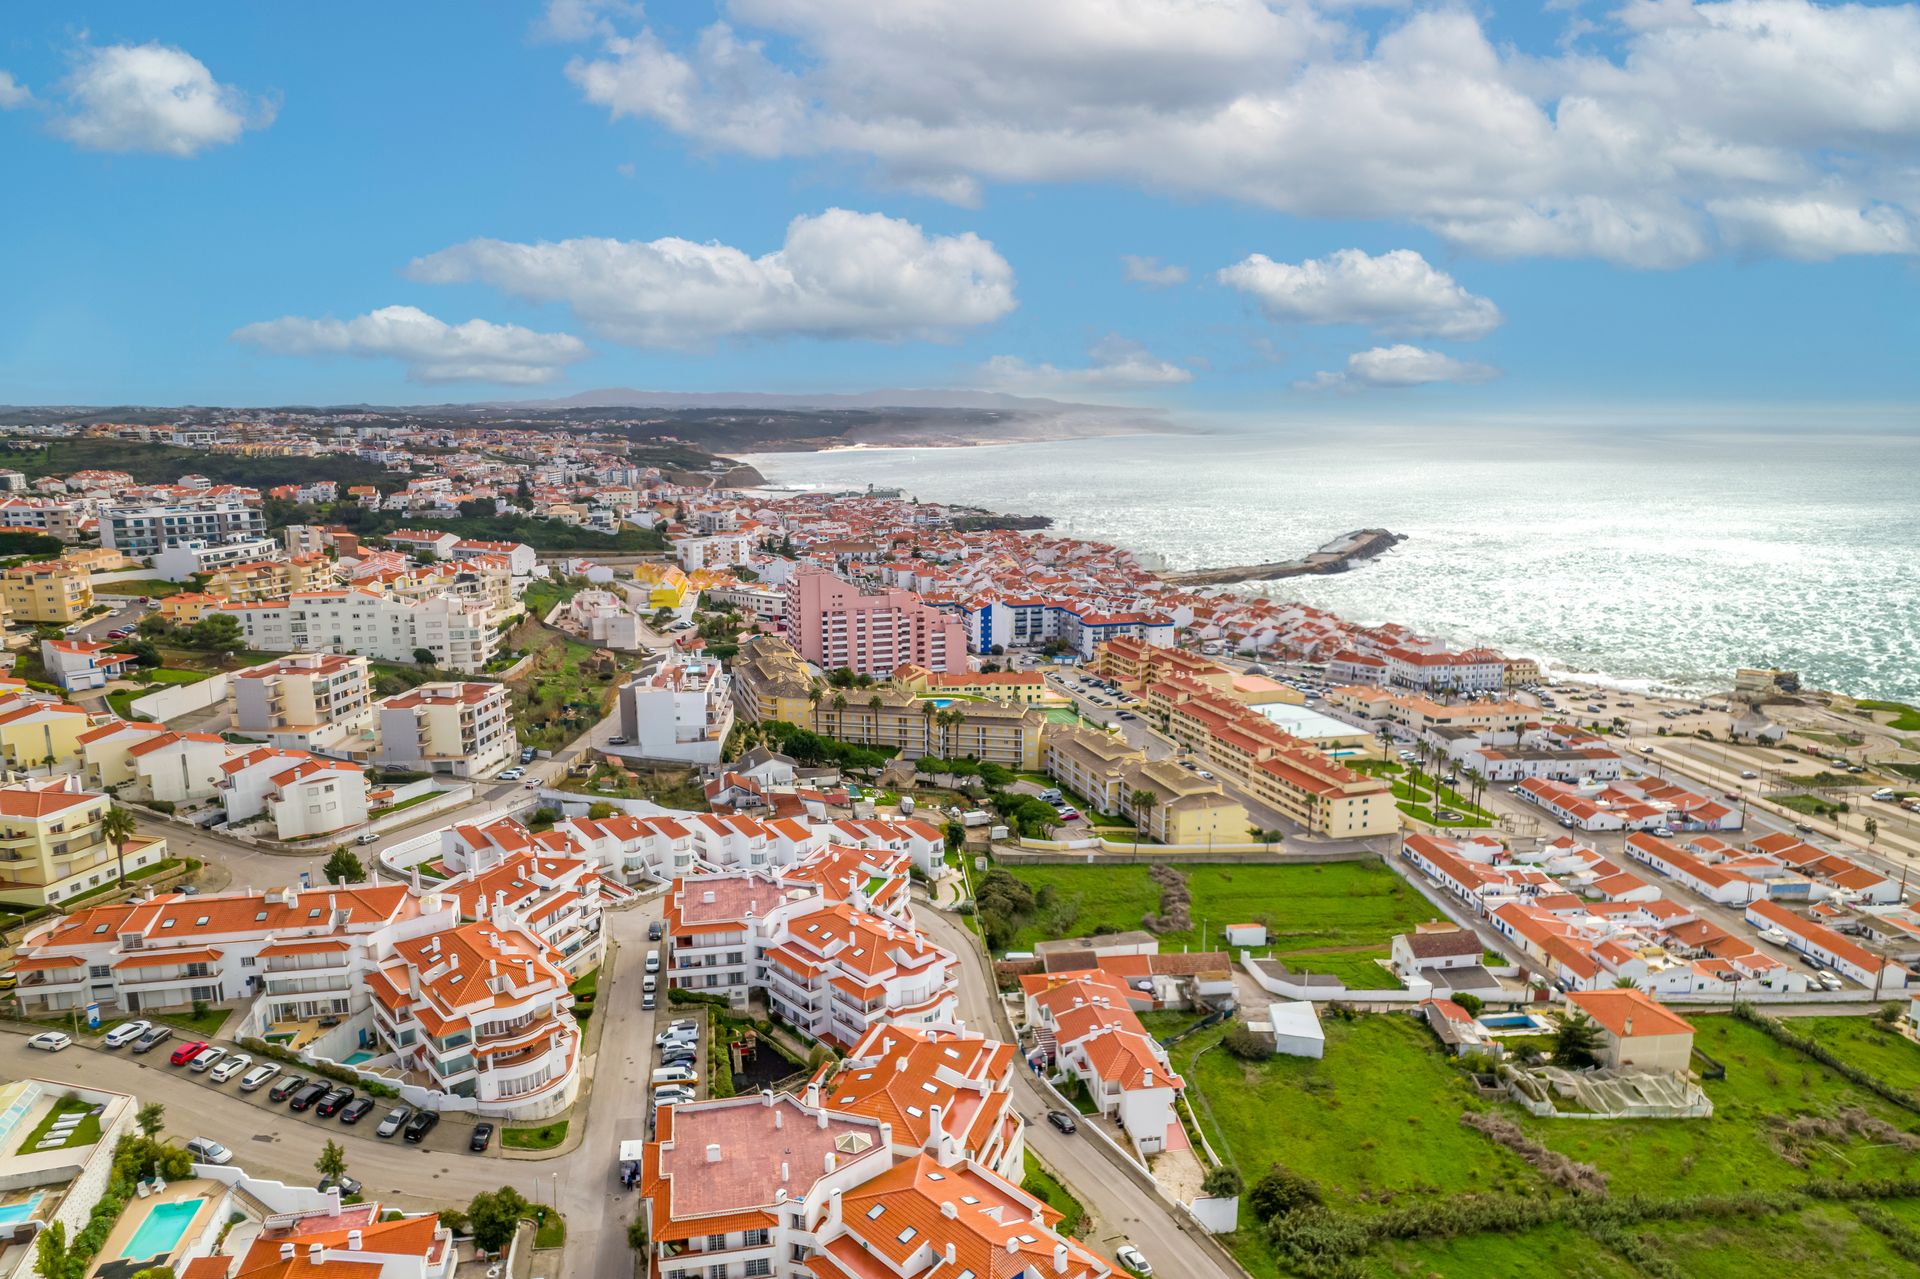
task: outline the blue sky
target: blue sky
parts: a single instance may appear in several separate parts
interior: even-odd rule
[[[1910,406],[1919,396],[1914,156],[1920,153],[1920,20],[1911,4],[1842,9],[1776,0],[1473,12],[1452,6],[1324,10],[1229,0],[1205,14],[1078,0],[1040,7],[1003,0],[903,0],[886,30],[855,0],[627,6],[571,0],[552,13],[506,5],[171,6],[83,4],[10,13],[0,44],[0,148],[10,179],[0,250],[0,402],[393,403],[541,396],[616,384],[674,390],[855,390],[881,386],[965,386],[1241,412],[1605,412],[1657,405]],[[1127,277],[1129,255],[1180,270],[1147,284]]]

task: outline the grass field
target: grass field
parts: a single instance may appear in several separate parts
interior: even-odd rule
[[[1063,1184],[1048,1171],[1031,1152],[1024,1153],[1024,1172],[1022,1188],[1039,1197],[1064,1215],[1058,1227],[1061,1232],[1072,1235],[1077,1233],[1085,1213],[1082,1205]]]
[[[1885,725],[1898,731],[1920,731],[1920,709],[1908,704],[1889,701],[1855,701],[1856,708],[1864,711],[1892,713],[1892,717]]]
[[[504,1148],[529,1150],[545,1150],[554,1148],[564,1140],[570,1123],[564,1119],[537,1126],[509,1126],[501,1129],[501,1143]]]
[[[1493,1107],[1510,1116],[1536,1141],[1609,1174],[1611,1194],[1662,1197],[1787,1190],[1813,1180],[1913,1177],[1915,1156],[1867,1137],[1837,1138],[1803,1149],[1800,1165],[1785,1158],[1780,1126],[1792,1117],[1857,1107],[1908,1132],[1920,1131],[1920,1117],[1892,1106],[1743,1022],[1725,1015],[1695,1016],[1696,1044],[1727,1067],[1727,1078],[1704,1083],[1716,1113],[1704,1121],[1560,1121],[1535,1119],[1511,1105],[1481,1101],[1414,1018],[1383,1014],[1350,1021],[1327,1017],[1325,1059],[1276,1058],[1244,1064],[1217,1046],[1224,1030],[1212,1028],[1176,1045],[1171,1056],[1211,1142],[1252,1181],[1277,1162],[1317,1182],[1330,1208],[1351,1213],[1417,1196],[1487,1193],[1528,1197],[1554,1194],[1520,1158],[1457,1122],[1463,1112]],[[1677,1269],[1644,1269],[1570,1226],[1384,1244],[1363,1259],[1367,1271],[1383,1276],[1587,1276],[1593,1279],[1673,1273],[1716,1279],[1744,1279],[1753,1274],[1920,1274],[1843,1205],[1817,1203],[1763,1222],[1687,1220],[1640,1224],[1631,1231],[1641,1248]],[[1861,1019],[1823,1017],[1794,1027],[1829,1044],[1860,1067],[1902,1084],[1920,1077],[1920,1055],[1911,1043],[1875,1031]],[[1259,1279],[1284,1273],[1249,1219],[1227,1243]],[[1886,1210],[1920,1230],[1920,1201],[1887,1201]]]
[[[85,1115],[73,1129],[63,1145],[49,1149],[66,1149],[93,1144],[101,1139],[102,1131],[98,1117],[86,1113],[92,1109],[91,1103],[63,1098],[56,1101],[40,1123],[28,1133],[17,1149],[18,1153],[32,1153],[39,1142],[63,1116],[75,1113]]]
[[[529,621],[515,629],[512,646],[537,655],[533,668],[510,682],[513,719],[521,744],[547,750],[559,749],[593,724],[610,708],[615,694],[617,674],[592,671],[588,667],[597,650]]]
[[[1811,816],[1826,816],[1847,811],[1842,803],[1806,794],[1788,794],[1768,797],[1772,802],[1792,811]]]
[[[1223,926],[1239,922],[1267,922],[1273,952],[1291,966],[1368,978],[1376,989],[1391,982],[1365,961],[1386,954],[1391,936],[1432,917],[1435,911],[1392,870],[1374,861],[1307,865],[1202,865],[1186,869],[1195,928],[1161,935],[1162,950],[1221,946]],[[1030,949],[1036,942],[1052,938],[1140,928],[1142,915],[1158,909],[1160,892],[1143,865],[1010,868],[1044,900],[1034,919],[1016,933],[1009,949]]]
[[[1874,1017],[1794,1017],[1790,1023],[1791,1029],[1822,1044],[1869,1074],[1920,1097],[1920,1045]]]
[[[161,579],[126,579],[94,583],[96,595],[161,598],[180,593],[187,588],[184,583]]]

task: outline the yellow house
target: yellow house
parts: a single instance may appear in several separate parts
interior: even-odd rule
[[[802,725],[808,722],[812,709],[809,693],[813,685],[812,677],[805,663],[786,641],[772,637],[757,637],[742,645],[731,665],[734,705],[742,718],[752,721],[780,721]]]
[[[91,577],[86,570],[55,562],[43,562],[18,566],[0,573],[0,593],[14,621],[66,623],[78,620],[94,605]]]
[[[86,784],[104,789],[134,783],[138,778],[131,749],[172,732],[164,723],[114,720],[79,734],[78,745],[83,761]]]
[[[118,872],[118,850],[101,834],[101,820],[112,803],[108,796],[84,791],[75,777],[40,778],[0,788],[0,902],[28,907],[54,904],[116,880]],[[128,841],[125,852],[128,871],[162,861],[167,853],[165,840],[137,837]]]
[[[129,566],[135,562],[126,559],[118,550],[108,547],[87,547],[68,550],[60,557],[59,562],[71,568],[84,570],[90,573],[113,572]]]
[[[209,574],[204,583],[205,593],[229,602],[253,602],[286,599],[292,589],[288,564],[283,561],[257,561],[223,567]]]
[[[689,593],[690,583],[686,573],[676,564],[647,562],[636,565],[633,570],[635,581],[649,593],[648,605],[650,609],[664,609],[676,610],[682,607]]]
[[[1030,705],[1053,700],[1042,675],[1039,671],[960,672],[936,673],[914,664],[898,667],[893,676],[895,682],[920,696],[933,698],[950,697],[979,698]]]
[[[0,702],[0,751],[10,766],[24,771],[46,766],[50,757],[56,768],[70,764],[78,764],[81,758],[80,737],[93,727],[93,717],[82,708],[62,702],[38,702],[15,698]]]
[[[156,606],[161,617],[177,625],[186,626],[197,622],[209,612],[220,607],[224,601],[221,597],[201,592],[184,592],[161,598]]]

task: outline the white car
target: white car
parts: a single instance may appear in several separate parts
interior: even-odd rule
[[[224,1165],[232,1161],[233,1156],[231,1151],[216,1141],[202,1137],[197,1137],[186,1142],[186,1149],[196,1163]]]
[[[209,1045],[203,1049],[187,1063],[190,1070],[199,1073],[205,1073],[227,1056],[227,1050],[217,1045]]]
[[[501,772],[498,776],[498,780],[509,781],[518,780],[524,776],[524,769],[517,767],[512,767]]]
[[[1141,1276],[1152,1276],[1154,1272],[1151,1265],[1140,1251],[1131,1244],[1124,1244],[1115,1251],[1115,1258],[1123,1267]]]
[[[244,1053],[228,1056],[209,1071],[209,1078],[212,1083],[222,1084],[250,1069],[253,1064],[252,1058]]]
[[[33,1035],[27,1042],[27,1047],[50,1052],[59,1052],[71,1046],[72,1040],[70,1036],[62,1032],[48,1031]]]
[[[243,1092],[255,1091],[283,1072],[280,1064],[268,1062],[255,1067],[242,1078],[238,1089]]]
[[[1823,971],[1817,974],[1818,984],[1825,990],[1831,992],[1838,992],[1844,988],[1844,984],[1838,976],[1830,971]]]
[[[654,1104],[672,1106],[688,1103],[695,1100],[695,1095],[689,1088],[669,1086],[661,1088],[654,1093]]]
[[[124,1046],[139,1038],[152,1028],[152,1023],[145,1020],[135,1020],[120,1024],[104,1036],[103,1043],[106,1048],[112,1049]]]

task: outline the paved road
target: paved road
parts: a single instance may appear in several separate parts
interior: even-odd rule
[[[1053,1102],[1027,1070],[1016,1064],[1015,1105],[1026,1120],[1026,1144],[1075,1194],[1093,1217],[1081,1233],[1085,1241],[1109,1257],[1120,1243],[1131,1242],[1145,1253],[1158,1274],[1173,1279],[1244,1279],[1244,1275],[1220,1260],[1194,1227],[1179,1220],[1157,1195],[1140,1184],[1096,1138],[1085,1134],[1062,1135],[1045,1121]],[[915,917],[934,940],[960,954],[963,968],[960,996],[962,1016],[970,1028],[995,1037],[1006,1036],[1001,1019],[995,1015],[996,988],[984,958],[970,932],[940,913],[925,907]]]

